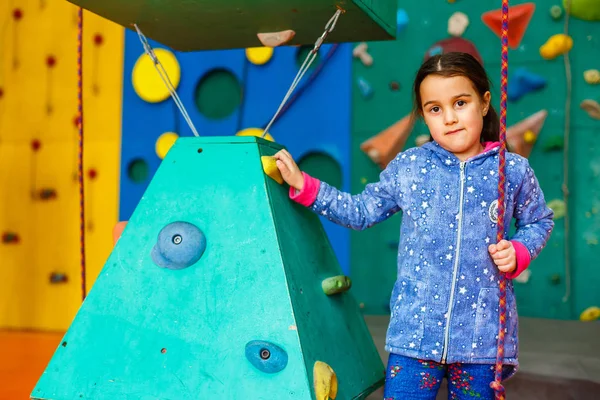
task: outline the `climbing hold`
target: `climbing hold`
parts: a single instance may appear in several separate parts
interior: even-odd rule
[[[113,246],[118,241],[121,236],[122,233],[126,226],[128,221],[119,221],[113,228]]]
[[[4,232],[2,235],[2,243],[9,244],[15,244],[19,243],[20,239],[18,234],[14,232]]]
[[[46,63],[48,67],[49,68],[53,68],[56,64],[57,61],[55,56],[51,55],[48,55],[46,59]]]
[[[574,17],[580,19],[588,21],[600,21],[600,0],[563,0],[563,5],[567,10],[567,1],[571,3],[570,5],[569,14]]]
[[[396,91],[400,90],[400,83],[396,81],[391,81],[393,82],[390,82],[389,86],[392,91]]]
[[[600,319],[600,307],[595,306],[591,306],[584,310],[580,315],[580,320],[586,322],[594,321]]]
[[[262,137],[264,130],[265,129],[255,128],[247,128],[245,129],[240,131],[236,133],[236,136],[249,136]],[[268,140],[274,142],[274,138],[267,132],[264,137],[265,140]]]
[[[365,99],[367,99],[371,98],[374,92],[370,84],[362,77],[358,77],[357,80],[358,87],[361,94]]]
[[[97,46],[101,46],[103,44],[104,40],[102,34],[98,33],[97,32],[94,36],[93,40],[95,45]]]
[[[255,47],[251,48],[247,48],[245,51],[247,59],[252,63],[256,65],[265,65],[272,57],[275,50],[271,47]]]
[[[411,114],[409,114],[383,131],[365,141],[360,145],[360,149],[370,157],[372,161],[378,165],[383,170],[387,165],[403,148],[407,139],[411,132],[414,125],[414,120]]]
[[[543,58],[548,60],[553,59],[560,55],[564,54],[570,51],[573,46],[573,41],[571,37],[564,34],[560,33],[551,36],[540,48],[539,52]]]
[[[178,133],[170,132],[166,132],[160,135],[155,144],[155,151],[157,155],[160,159],[164,159],[166,155],[176,141],[179,137]]]
[[[203,254],[206,248],[206,238],[203,232],[196,226],[187,222],[178,221],[170,223],[161,229],[158,235],[157,241],[151,252],[151,257],[155,264],[163,268],[174,270],[178,270],[186,268],[197,262]]]
[[[469,24],[469,19],[467,15],[461,12],[456,12],[448,19],[448,33],[452,36],[458,37],[462,36]]]
[[[287,352],[280,347],[268,341],[263,341],[255,340],[247,343],[245,347],[245,355],[248,360],[254,367],[263,372],[271,374],[279,372],[287,366],[288,360]]]
[[[92,168],[91,167],[88,171],[88,177],[90,180],[94,180],[97,176],[98,174],[96,169]]]
[[[396,30],[397,35],[398,35],[405,30],[408,24],[409,20],[408,16],[405,10],[403,9],[399,9],[397,10],[396,21]]]
[[[524,138],[525,143],[529,144],[533,144],[535,143],[537,139],[537,135],[533,132],[531,130],[527,130],[523,135],[523,140]]]
[[[54,199],[57,197],[57,193],[55,189],[49,188],[43,188],[38,191],[37,196],[39,199],[44,200]]]
[[[562,150],[564,147],[564,137],[559,135],[554,135],[546,139],[546,140],[543,147],[544,152],[548,152],[558,150]]]
[[[587,113],[591,118],[600,120],[600,105],[597,101],[590,99],[585,99],[587,100],[583,100],[580,104],[581,109],[582,109],[587,112]]]
[[[17,8],[16,7],[13,11],[13,18],[17,21],[21,20],[23,16],[23,13],[21,9]]]
[[[295,34],[295,30],[283,30],[285,31],[276,32],[262,33],[258,33],[257,36],[259,40],[264,46],[269,47],[276,47],[284,44],[288,42],[294,38]]]
[[[340,275],[327,278],[322,281],[322,288],[323,292],[327,295],[331,295],[341,293],[347,291],[351,288],[352,283],[350,278],[344,275]]]
[[[49,280],[51,284],[64,283],[68,282],[68,276],[64,273],[56,272],[52,272],[50,275]]]
[[[549,208],[553,210],[554,214],[554,220],[559,219],[564,217],[566,212],[566,205],[563,199],[554,199],[550,201],[549,201],[547,205]]]
[[[511,151],[527,158],[530,154],[534,144],[543,126],[548,113],[546,110],[540,110],[527,118],[508,128],[506,133],[507,143]]]
[[[316,361],[313,368],[313,382],[316,400],[323,400],[336,399],[338,387],[337,377],[333,369],[327,364],[321,361]]]
[[[415,139],[415,144],[419,147],[426,143],[430,141],[431,137],[430,135],[426,134],[420,134],[422,135],[418,135]]]
[[[584,79],[587,83],[592,85],[599,84],[600,84],[600,71],[597,69],[592,69],[584,71]]]
[[[520,67],[515,70],[513,77],[509,80],[507,97],[509,101],[517,101],[526,94],[539,90],[545,87],[548,81],[543,77],[531,72],[525,67]]]
[[[560,19],[562,16],[563,10],[560,6],[556,5],[555,5],[550,8],[550,14],[553,19],[556,20]]]
[[[363,42],[354,47],[353,52],[353,57],[360,59],[361,62],[366,66],[371,66],[373,63],[373,59],[371,55],[367,52],[368,48],[368,47],[367,43]]]
[[[170,94],[169,90],[163,81],[160,74],[155,70],[155,63],[151,57],[145,53],[139,57],[134,66],[132,72],[132,84],[135,91],[142,100],[151,103],[159,103],[169,98]],[[154,52],[169,78],[174,89],[176,90],[180,82],[181,73],[179,64],[175,56],[171,51],[161,48],[155,48]]]
[[[425,54],[424,61],[433,56],[440,54],[454,52],[462,52],[467,53],[471,55],[475,58],[483,65],[483,60],[478,50],[474,43],[466,39],[459,37],[454,37],[446,39],[437,42],[432,46],[428,50]]]
[[[514,49],[519,46],[535,10],[535,5],[533,2],[529,2],[509,7],[509,21],[508,21],[510,28],[508,32],[508,46]],[[482,16],[482,20],[488,27],[493,32],[499,37],[501,37],[502,29],[502,9],[497,9],[484,13]]]
[[[261,156],[261,161],[265,174],[267,175],[280,184],[283,184],[284,181],[280,171],[276,164],[276,159],[272,156]]]
[[[35,152],[39,150],[41,146],[41,141],[38,139],[33,139],[31,143],[32,150]]]
[[[524,284],[528,282],[531,275],[531,269],[527,269],[523,271],[522,271],[520,275],[513,279],[516,281],[519,283],[520,283]]]

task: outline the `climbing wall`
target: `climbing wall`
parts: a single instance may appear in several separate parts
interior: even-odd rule
[[[547,247],[516,286],[520,312],[524,316],[576,319],[585,308],[599,304],[600,271],[597,267],[598,241],[600,234],[600,191],[597,183],[600,172],[600,110],[593,112],[600,98],[600,80],[593,71],[585,73],[591,83],[586,82],[583,72],[600,68],[600,3],[596,0],[572,0],[573,14],[597,19],[591,22],[572,15],[569,19],[568,30],[573,42],[569,57],[572,90],[569,103],[571,119],[567,132],[565,128],[567,84],[563,55],[554,57],[556,38],[548,42],[552,35],[564,33],[565,13],[560,1],[535,1],[535,9],[521,1],[511,1],[513,18],[510,28],[515,37],[511,38],[509,82],[508,124],[514,134],[513,147],[526,153],[539,179],[547,199],[557,212],[556,227]],[[493,104],[499,111],[500,67],[500,39],[490,27],[495,28],[501,2],[466,0],[429,2],[399,2],[397,41],[391,42],[373,42],[356,50],[360,55],[353,62],[352,167],[351,187],[353,192],[362,191],[366,182],[377,180],[380,168],[360,145],[397,123],[411,111],[411,86],[418,67],[426,55],[452,50],[469,51],[481,58],[493,82]],[[353,290],[366,313],[383,314],[388,312],[389,294],[395,278],[398,233],[401,215],[397,215],[386,222],[367,231],[351,233]],[[563,158],[568,169],[569,209],[568,233],[565,218],[562,213],[564,167]],[[423,124],[417,122],[403,148],[415,146],[427,131]]]
[[[0,284],[0,327],[63,330],[68,327],[81,302],[79,227],[79,201],[77,175],[77,8],[64,1],[14,1],[0,2],[0,46],[2,53],[0,60],[0,185],[2,192],[0,199],[0,257],[2,269]],[[92,285],[111,248],[111,231],[117,217],[117,205],[122,59],[122,28],[85,12],[84,55],[85,186],[87,265],[87,286]]]
[[[178,52],[151,40],[150,44],[173,85],[198,134],[204,136],[260,135],[274,114],[312,46],[243,49],[194,52]],[[346,190],[350,189],[350,148],[351,70],[351,46],[347,44],[334,45],[328,44],[322,46],[316,59],[269,131],[269,137],[283,145],[294,155],[301,167],[309,173]],[[136,32],[126,31],[123,94],[123,123],[120,195],[120,220],[128,219],[138,203],[166,153],[177,137],[194,136],[193,131],[172,99],[166,86],[144,49]],[[349,271],[349,231],[322,218],[329,239],[345,273]],[[225,153],[222,165],[214,165],[215,169],[225,167],[230,161]],[[238,198],[239,207],[244,207],[244,198]],[[197,197],[205,195],[198,190]]]

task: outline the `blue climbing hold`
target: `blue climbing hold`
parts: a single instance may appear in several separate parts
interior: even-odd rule
[[[370,98],[373,94],[373,90],[372,87],[368,81],[367,81],[362,77],[358,77],[357,80],[358,87],[360,92],[362,96],[366,99]]]
[[[287,366],[288,360],[287,352],[280,347],[270,342],[255,340],[256,341],[251,341],[246,344],[245,353],[246,357],[254,367],[263,372],[268,373],[276,373],[282,370]]]
[[[428,55],[430,57],[437,55],[443,54],[443,49],[441,46],[437,45],[436,45],[429,50]]]
[[[178,270],[186,268],[197,262],[203,254],[206,248],[206,238],[203,232],[196,226],[187,222],[178,221],[166,225],[159,233],[157,241],[151,252],[151,256],[155,264],[160,267],[174,270]]]
[[[521,67],[516,69],[512,78],[508,80],[507,97],[508,101],[516,101],[518,100],[527,94],[541,89],[545,87],[548,81],[543,77],[533,73],[524,67]]]
[[[397,26],[397,34],[399,34],[404,31],[409,21],[408,16],[405,10],[403,9],[398,9],[397,14],[397,18],[396,22]]]

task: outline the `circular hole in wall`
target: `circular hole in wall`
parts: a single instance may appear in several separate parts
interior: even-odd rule
[[[296,61],[297,65],[299,68],[302,66],[306,59],[308,55],[312,50],[315,46],[300,46],[297,51],[296,56]],[[321,61],[320,56],[320,51],[318,51],[314,60],[312,63],[310,68],[312,69],[319,65]]]
[[[342,178],[343,176],[341,167],[335,159],[326,153],[314,151],[307,154],[300,159],[298,163],[300,169],[308,174],[325,182],[337,188],[341,188],[342,184]]]
[[[197,108],[201,114],[210,119],[222,119],[232,114],[241,103],[242,95],[242,88],[240,83],[236,77],[232,73],[225,69],[213,69],[205,74],[200,80],[197,85],[195,93],[195,99]]]
[[[139,183],[144,182],[148,178],[149,172],[149,168],[148,164],[143,158],[137,158],[130,161],[127,168],[127,174],[130,180],[135,183]]]

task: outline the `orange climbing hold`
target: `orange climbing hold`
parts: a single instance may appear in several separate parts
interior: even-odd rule
[[[126,226],[128,221],[120,221],[114,226],[113,231],[113,246],[117,242]]]
[[[519,46],[535,10],[535,4],[531,2],[509,7],[509,17],[508,46],[513,49]],[[502,9],[495,10],[489,11],[482,15],[482,21],[499,37],[501,37],[502,25]]]

